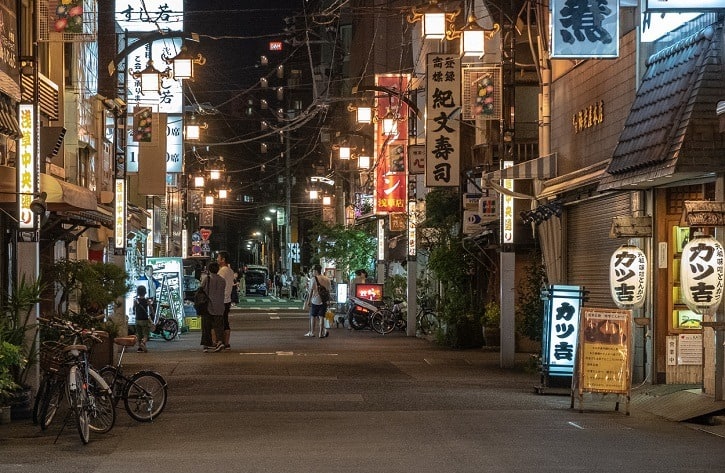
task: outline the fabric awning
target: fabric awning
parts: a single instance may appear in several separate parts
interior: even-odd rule
[[[609,160],[585,168],[545,181],[543,190],[537,196],[538,199],[552,198],[562,194],[589,186],[596,186],[606,174],[605,169]]]
[[[0,133],[8,136],[15,140],[20,138],[22,134],[18,121],[17,114],[15,111],[15,105],[13,101],[7,97],[3,96],[0,96]]]
[[[60,180],[48,174],[40,173],[40,191],[47,194],[46,202],[48,210],[52,211],[93,210],[97,209],[96,197],[93,191],[86,188]],[[16,168],[7,166],[0,166],[0,204],[16,204]]]
[[[598,190],[647,188],[666,185],[681,181],[706,178],[725,171],[725,137],[718,131],[719,125],[716,113],[717,103],[722,97],[722,79],[725,74],[722,58],[722,24],[710,26],[651,56],[647,62],[647,68],[605,175],[600,183]]]
[[[537,158],[517,164],[507,168],[483,174],[483,181],[491,180],[512,179],[548,179],[556,176],[557,153]]]

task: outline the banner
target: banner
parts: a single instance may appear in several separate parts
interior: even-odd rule
[[[376,214],[401,213],[407,212],[408,119],[408,106],[400,99],[407,91],[409,80],[409,75],[376,75],[376,85],[396,93],[378,96],[376,107],[379,119],[375,122],[375,174],[376,180],[374,205]],[[382,118],[389,114],[395,118],[396,130],[391,134],[384,133]]]
[[[446,54],[432,53],[427,55],[426,114],[426,163],[425,167],[426,187],[457,187],[460,183],[460,126],[461,98],[460,59],[457,54]]]

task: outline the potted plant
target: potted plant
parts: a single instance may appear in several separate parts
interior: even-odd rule
[[[500,319],[501,313],[500,304],[496,301],[489,301],[484,307],[483,315],[481,317],[481,324],[483,328],[483,334],[486,346],[500,346]]]
[[[23,277],[13,288],[11,292],[3,296],[3,303],[0,309],[0,343],[2,347],[0,366],[0,379],[4,378],[1,389],[2,395],[13,408],[13,418],[24,418],[30,414],[31,389],[28,383],[28,377],[37,360],[37,324],[33,311],[34,307],[39,303],[42,287],[39,280],[28,282]]]
[[[11,408],[10,404],[16,392],[20,387],[15,381],[13,374],[14,370],[24,367],[25,359],[22,355],[20,347],[3,340],[0,340],[0,424],[9,423],[11,418]],[[2,327],[0,327],[0,339],[3,337]]]
[[[126,271],[115,264],[86,261],[77,261],[62,259],[56,261],[44,268],[44,273],[49,283],[53,283],[57,289],[56,302],[54,311],[57,316],[86,328],[91,328],[101,331],[102,343],[94,348],[91,354],[91,363],[97,366],[104,366],[113,362],[113,340],[119,333],[118,323],[105,316],[105,309],[112,304],[118,307],[121,303],[121,298],[131,290]]]

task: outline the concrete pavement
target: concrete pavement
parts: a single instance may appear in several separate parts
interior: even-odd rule
[[[499,369],[498,353],[484,350],[451,351],[427,341],[396,334],[381,336],[370,332],[333,329],[327,339],[306,338],[307,316],[298,310],[245,313],[235,310],[232,316],[232,349],[219,353],[201,353],[198,332],[185,333],[175,342],[152,341],[149,353],[129,353],[126,359],[127,372],[146,367],[162,373],[169,382],[169,406],[152,424],[137,424],[120,408],[116,426],[108,435],[92,435],[90,444],[83,447],[71,424],[61,432],[59,422],[43,433],[28,420],[0,426],[0,469],[3,473],[140,471],[147,472],[373,472],[590,471],[722,471],[725,460],[724,438],[700,430],[702,426],[666,421],[633,406],[630,417],[614,411],[612,398],[592,395],[583,414],[569,408],[569,396],[536,395],[533,388],[539,381],[535,368],[527,366],[529,355],[518,353],[516,370]]]

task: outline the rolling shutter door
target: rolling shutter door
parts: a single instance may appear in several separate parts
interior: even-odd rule
[[[615,195],[583,202],[567,208],[567,284],[582,286],[588,291],[588,301],[584,304],[591,307],[616,307],[611,297],[609,285],[609,264],[612,253],[626,240],[609,238],[612,218],[616,216],[631,215],[629,193],[621,193]]]

